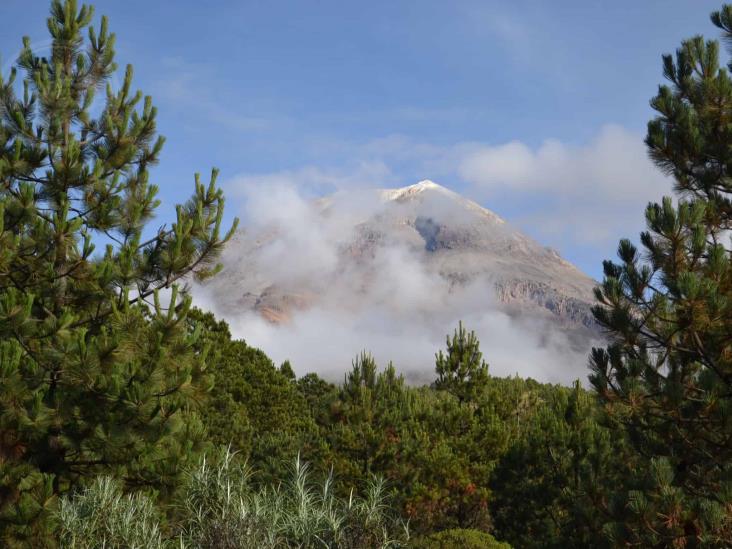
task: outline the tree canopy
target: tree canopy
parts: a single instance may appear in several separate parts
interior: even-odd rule
[[[676,195],[648,205],[639,246],[622,239],[617,262],[606,261],[594,313],[608,344],[591,352],[589,387],[579,381],[569,387],[490,375],[476,334],[460,324],[434,359],[434,384],[411,387],[391,362],[383,369],[367,351],[357,356],[340,384],[311,373],[297,377],[297,364],[275,365],[264,352],[233,336],[226,322],[193,307],[187,282],[212,277],[222,268],[216,258],[237,226],[223,228],[224,198],[214,169],[207,185],[196,174],[192,198],[176,207],[171,226],[150,227],[160,203],[150,174],[163,148],[151,99],[132,89],[132,67],[127,67],[118,90],[113,87],[115,39],[104,16],[94,25],[93,9],[72,0],[53,0],[47,24],[52,43],[48,57],[36,55],[28,38],[8,77],[0,76],[0,544],[4,547],[171,547],[453,547],[729,547],[732,540],[732,65],[722,66],[719,42],[695,36],[662,61],[666,80],[650,103],[658,114],[649,122],[646,143],[651,159],[673,179]],[[732,47],[732,6],[725,6],[711,18]]]
[[[621,241],[618,250],[619,263],[604,262],[605,280],[597,292],[596,318],[612,337],[611,346],[593,351],[591,380],[609,420],[624,433],[635,452],[630,458],[634,464],[623,487],[611,533],[614,540],[633,543],[676,546],[697,543],[712,546],[725,546],[732,537],[732,357],[730,350],[732,323],[732,276],[729,235],[732,208],[730,174],[732,167],[732,82],[728,69],[720,66],[720,43],[697,36],[682,43],[676,54],[663,56],[664,75],[670,84],[661,86],[651,103],[658,115],[648,124],[647,147],[657,166],[673,178],[679,201],[666,197],[662,202],[649,204],[646,210],[647,231],[641,234],[642,252],[628,240]],[[726,6],[711,17],[729,40],[732,20],[732,7]]]
[[[49,57],[36,56],[28,37],[7,80],[0,77],[0,439],[0,523],[18,526],[16,535],[39,535],[26,527],[56,498],[82,478],[102,472],[114,472],[129,486],[168,486],[201,437],[202,426],[187,410],[206,388],[204,352],[195,348],[197,333],[189,331],[184,321],[191,303],[184,288],[175,284],[189,277],[204,279],[217,273],[216,257],[234,229],[222,229],[224,199],[213,172],[208,186],[195,177],[194,195],[177,209],[173,224],[145,231],[159,204],[148,170],[157,163],[164,141],[156,132],[156,110],[150,97],[132,90],[132,66],[127,66],[119,90],[112,87],[109,77],[116,72],[114,37],[104,16],[98,26],[92,25],[93,9],[74,0],[53,0],[47,26],[52,40]]]

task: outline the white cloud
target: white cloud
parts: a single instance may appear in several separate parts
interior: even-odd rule
[[[474,151],[467,152],[458,166],[458,173],[464,179],[489,189],[502,186],[507,183],[518,189],[525,189],[533,186],[535,155],[527,146],[520,142],[514,141],[506,144],[492,147],[484,147],[476,146]]]
[[[439,146],[396,135],[363,143],[313,143],[315,159],[340,158],[340,162],[317,161],[301,168],[266,174],[244,174],[226,183],[227,195],[238,201],[245,226],[257,229],[276,226],[276,237],[257,256],[255,270],[266,273],[268,281],[326,293],[310,310],[297,312],[288,325],[275,326],[250,313],[224,314],[236,335],[265,350],[278,362],[290,358],[299,373],[315,370],[337,380],[349,366],[351,358],[363,348],[373,351],[382,364],[389,360],[423,380],[432,376],[434,352],[443,347],[445,334],[452,331],[460,319],[477,332],[493,372],[500,375],[519,374],[549,381],[568,381],[586,376],[587,354],[573,348],[562,333],[540,322],[517,321],[495,306],[491,288],[471,285],[460,292],[449,292],[444,281],[430,272],[402,246],[386,246],[373,258],[369,284],[363,284],[363,272],[343,272],[338,250],[360,214],[364,218],[377,213],[379,205],[372,195],[354,190],[414,183],[417,177],[405,181],[398,175],[407,172],[437,180],[492,209],[545,244],[563,250],[588,249],[600,259],[611,256],[619,237],[636,236],[643,224],[642,212],[646,202],[670,193],[670,183],[648,160],[641,136],[612,124],[601,129],[592,141],[578,146],[551,139],[534,148],[518,140],[496,145],[467,142]],[[351,192],[339,194],[340,205],[326,218],[312,209],[312,199],[343,189]]]
[[[351,360],[362,350],[371,351],[382,366],[390,361],[412,381],[427,383],[434,379],[434,352],[445,347],[445,335],[452,332],[460,319],[468,329],[475,330],[480,340],[483,353],[493,375],[502,376],[519,375],[544,381],[568,383],[578,378],[584,381],[587,375],[587,352],[574,351],[560,332],[543,332],[535,326],[523,325],[494,308],[488,307],[468,314],[451,311],[432,318],[417,315],[395,315],[391,309],[383,306],[366,307],[353,314],[331,307],[318,307],[298,314],[289,325],[274,326],[256,315],[246,314],[227,317],[233,334],[262,349],[278,364],[289,358],[299,376],[313,371],[338,382],[350,367]]]
[[[227,181],[224,185],[227,195],[244,200],[245,205],[249,199],[260,200],[259,196],[261,189],[267,189],[270,193],[283,192],[287,193],[296,192],[304,197],[313,198],[332,193],[340,189],[368,188],[379,187],[396,179],[386,161],[380,158],[360,158],[351,163],[347,169],[324,167],[313,165],[304,166],[294,170],[284,170],[276,172],[259,174],[242,174]]]
[[[317,180],[321,189],[390,186],[402,186],[424,178],[437,180],[473,199],[528,231],[543,243],[564,251],[580,246],[600,250],[614,250],[617,239],[624,236],[634,237],[643,227],[643,209],[648,201],[656,201],[671,191],[671,184],[648,158],[642,135],[616,125],[605,125],[587,144],[571,144],[549,138],[536,148],[517,140],[493,145],[477,142],[460,142],[448,145],[424,143],[402,135],[392,135],[362,143],[335,142],[314,144],[313,154],[319,160],[314,166],[271,175],[311,189]],[[266,185],[269,180],[260,176],[256,181]],[[398,176],[406,173],[414,174],[409,180]]]
[[[298,174],[309,184],[332,177],[309,169],[298,173],[289,172],[272,175],[265,179],[238,178],[227,185],[244,197],[243,210],[252,241],[265,242],[250,254],[241,251],[252,249],[238,243],[229,247],[222,260],[231,270],[205,288],[196,288],[197,304],[212,309],[231,324],[232,334],[267,352],[277,363],[289,358],[299,375],[313,370],[333,380],[339,380],[355,355],[365,348],[373,353],[382,365],[391,361],[414,381],[429,382],[434,378],[434,353],[444,347],[445,338],[461,320],[478,334],[493,374],[530,376],[545,381],[566,382],[586,377],[586,359],[589,348],[577,349],[557,325],[540,320],[531,321],[509,316],[496,301],[492,283],[486,279],[456,288],[424,262],[419,248],[415,249],[402,240],[389,240],[367,252],[367,259],[343,261],[343,245],[352,241],[353,232],[361,221],[383,214],[384,203],[372,193],[353,191],[335,194],[327,215],[321,215],[320,205],[314,205],[311,194],[298,186]],[[244,293],[261,291],[271,283],[302,296],[317,296],[306,309],[292,308],[290,321],[275,326],[246,307],[232,306]],[[445,215],[455,224],[455,211],[426,200],[421,206],[438,218]]]
[[[465,153],[458,162],[457,169],[462,178],[472,186],[474,193],[487,199],[510,197],[515,203],[524,200],[530,213],[513,217],[513,221],[537,234],[545,235],[547,242],[562,249],[580,245],[611,246],[621,236],[635,236],[643,224],[642,211],[648,201],[656,201],[672,190],[669,181],[653,164],[648,157],[641,136],[614,125],[604,126],[590,143],[580,146],[568,145],[556,140],[548,140],[534,150],[519,141],[497,146],[472,145],[464,147]]]
[[[537,191],[559,195],[569,195],[573,198],[591,196],[600,199],[629,202],[659,196],[669,189],[668,181],[656,168],[648,158],[641,136],[614,125],[606,125],[590,143],[580,146],[568,145],[556,140],[548,140],[535,150],[518,141],[496,146],[469,145],[457,167],[459,173],[466,181],[487,192]]]

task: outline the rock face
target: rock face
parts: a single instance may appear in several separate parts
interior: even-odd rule
[[[298,234],[301,228],[274,223],[250,229],[236,235],[223,257],[225,271],[210,284],[211,293],[224,313],[254,311],[272,323],[286,323],[299,312],[326,303],[357,314],[364,305],[380,300],[384,306],[407,307],[399,295],[375,289],[383,280],[400,276],[400,266],[391,274],[384,274],[385,254],[408,260],[408,268],[418,267],[420,280],[428,277],[433,289],[438,284],[449,295],[471,287],[489,288],[485,293],[469,293],[471,301],[486,299],[513,317],[546,322],[558,327],[581,346],[597,334],[591,312],[595,282],[551,249],[543,246],[510,226],[496,214],[431,181],[422,181],[408,187],[356,193],[341,192],[310,204],[309,227],[302,227],[303,234],[315,228],[320,231],[308,238]],[[415,312],[429,314],[423,298],[414,301]],[[309,245],[317,248],[312,254],[303,252]]]

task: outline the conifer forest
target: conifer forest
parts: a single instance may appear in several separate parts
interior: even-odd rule
[[[224,213],[225,197],[216,170],[191,178],[190,199],[178,205],[162,202],[155,180],[164,140],[155,123],[165,104],[137,90],[131,62],[116,55],[114,23],[77,0],[51,0],[47,26],[50,48],[40,55],[27,37],[11,67],[0,74],[0,546],[10,548],[499,548],[732,547],[732,81],[732,4],[712,13],[707,37],[693,36],[662,57],[657,90],[648,90],[654,116],[647,124],[645,147],[656,168],[672,181],[667,193],[645,207],[645,231],[607,251],[592,313],[606,344],[592,349],[584,375],[572,385],[493,375],[490,353],[466,321],[449,327],[424,383],[410,383],[396,363],[379,363],[368,350],[353,349],[353,362],[340,365],[339,381],[314,373],[296,375],[296,359],[277,364],[194,298],[190,286],[221,275],[221,255],[238,229]],[[172,222],[159,228],[154,215],[172,211]]]

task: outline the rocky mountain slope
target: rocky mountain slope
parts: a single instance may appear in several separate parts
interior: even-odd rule
[[[208,285],[220,311],[229,314],[253,312],[273,323],[289,323],[298,312],[317,307],[336,307],[353,316],[374,303],[403,312],[412,306],[414,314],[435,314],[441,304],[427,298],[433,295],[462,295],[468,308],[497,307],[512,317],[549,324],[569,336],[580,347],[597,333],[591,313],[593,281],[553,250],[543,246],[512,227],[494,213],[432,181],[424,181],[399,189],[338,193],[311,203],[307,224],[272,223],[248,229],[237,234],[224,254],[225,271]],[[412,290],[417,296],[406,300]]]

